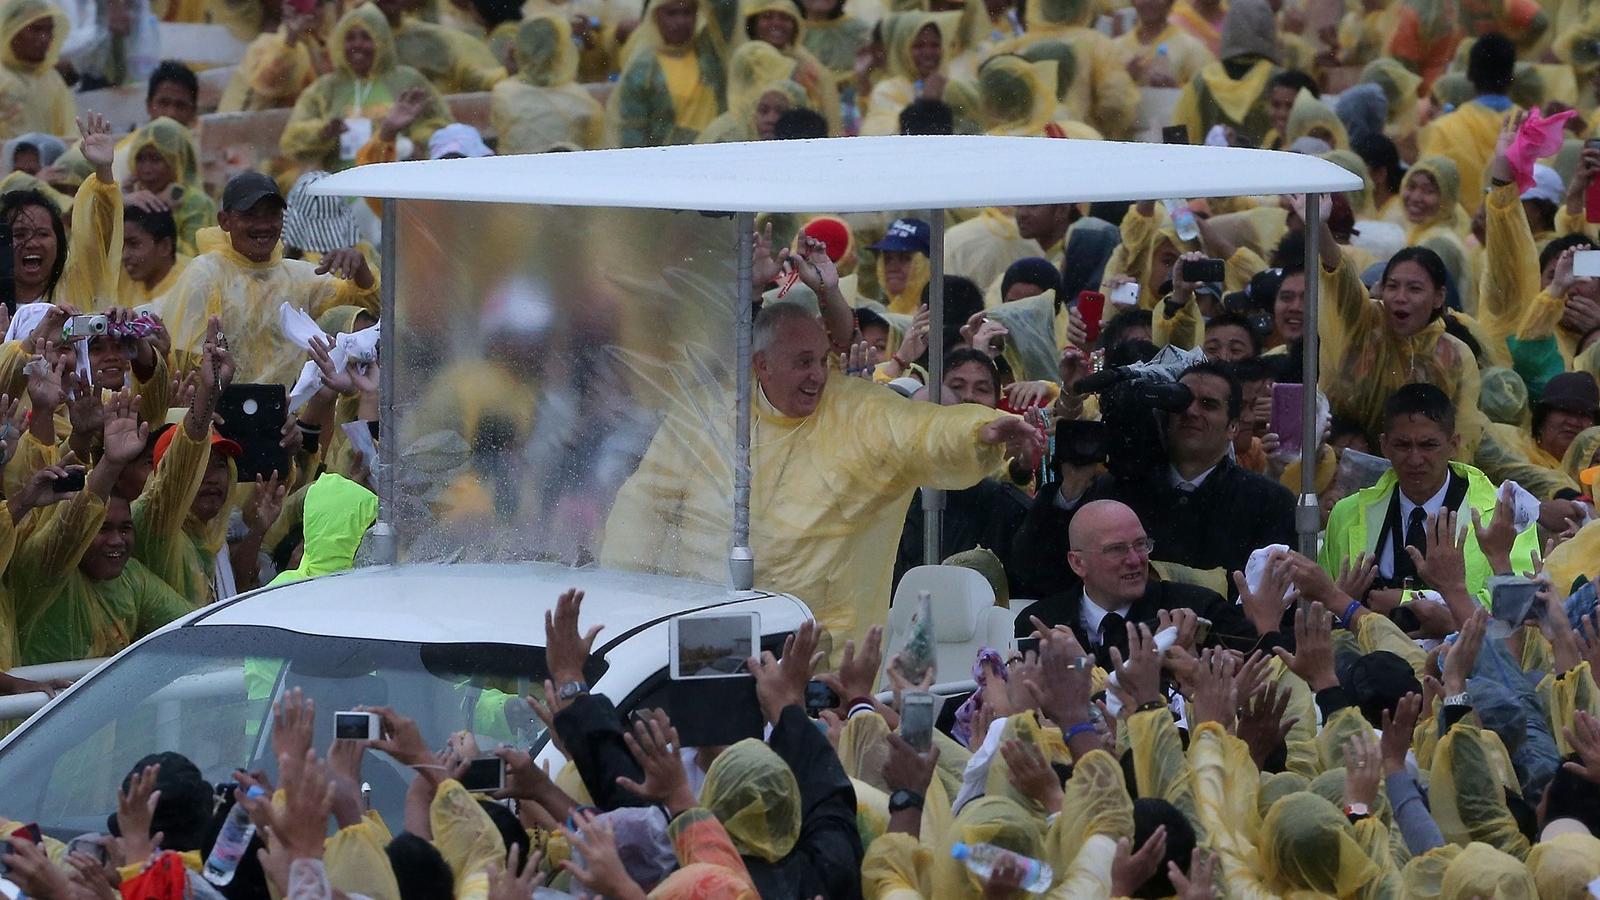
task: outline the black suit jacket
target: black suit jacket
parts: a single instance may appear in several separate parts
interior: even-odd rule
[[[1126,618],[1130,622],[1147,624],[1155,632],[1158,611],[1188,608],[1212,623],[1205,646],[1220,646],[1248,653],[1263,642],[1240,607],[1206,588],[1174,582],[1158,581],[1152,578],[1147,584],[1144,595],[1132,605]],[[1083,590],[1080,582],[1075,587],[1039,601],[1019,614],[1015,623],[1017,637],[1025,637],[1033,632],[1031,617],[1038,617],[1047,627],[1061,624],[1069,626],[1085,648],[1090,647],[1090,640],[1081,623]],[[1108,663],[1103,649],[1096,657],[1103,667]]]

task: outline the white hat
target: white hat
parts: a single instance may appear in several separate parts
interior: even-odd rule
[[[1544,200],[1558,205],[1563,202],[1565,190],[1561,176],[1552,167],[1539,163],[1535,163],[1533,169],[1534,185],[1521,193],[1520,200]]]
[[[438,159],[448,156],[479,157],[494,155],[492,150],[485,144],[478,130],[470,125],[458,122],[449,124],[435,131],[429,140],[429,158]]]

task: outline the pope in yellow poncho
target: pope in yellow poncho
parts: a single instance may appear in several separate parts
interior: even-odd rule
[[[428,94],[424,110],[406,133],[415,145],[425,146],[433,131],[450,121],[450,114],[437,90],[414,68],[397,64],[393,37],[382,13],[368,2],[346,14],[336,26],[329,44],[335,71],[321,77],[301,94],[279,141],[282,154],[333,172],[349,165],[366,139],[357,140],[363,131],[373,134],[391,105],[404,92],[415,87]]]
[[[540,14],[518,24],[513,52],[517,63],[517,74],[494,85],[491,101],[491,126],[499,137],[498,150],[501,155],[544,152],[559,144],[570,144],[587,150],[601,147],[604,135],[604,109],[583,87],[575,83],[579,60],[568,19],[552,14]]]
[[[192,136],[187,128],[169,118],[161,117],[134,132],[128,153],[133,162],[133,181],[127,187],[128,191],[143,190],[155,194],[169,204],[178,232],[178,249],[181,254],[195,254],[195,235],[199,230],[216,223],[216,205],[206,193],[202,184]]]
[[[725,46],[708,0],[649,0],[638,27],[629,38],[622,51],[623,67],[607,104],[607,126],[609,141],[620,147],[656,146],[689,143],[725,108]]]
[[[0,114],[0,127],[7,136],[34,131],[59,136],[73,135],[76,105],[69,88],[55,67],[70,26],[65,12],[46,0],[8,0],[0,9],[0,64],[8,77],[1,86],[7,102]]]
[[[771,139],[771,128],[779,114],[793,108],[807,108],[810,101],[803,87],[792,79],[798,64],[766,41],[749,41],[735,50],[730,59],[728,73],[728,110],[712,121],[696,140],[701,143]]]
[[[829,366],[828,339],[812,313],[795,304],[769,304],[758,317],[755,333],[756,392],[751,437],[750,527],[757,586],[789,592],[805,601],[839,646],[846,639],[859,639],[886,614],[895,552],[907,502],[919,484],[954,489],[971,486],[1000,464],[1002,449],[997,443],[1025,428],[1016,418],[973,404],[944,407],[909,402],[860,378],[847,377]],[[647,570],[722,583],[727,578],[731,435],[691,414],[666,418],[637,468],[619,492],[606,523],[600,562],[607,567]],[[726,397],[707,401],[726,409]]]

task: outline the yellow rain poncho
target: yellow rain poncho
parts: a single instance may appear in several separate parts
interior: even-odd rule
[[[1533,847],[1527,858],[1526,865],[1537,887],[1537,896],[1543,900],[1591,900],[1588,884],[1600,876],[1600,840],[1591,835],[1567,833],[1542,841]]]
[[[382,13],[368,2],[346,14],[335,27],[329,46],[335,71],[321,77],[301,94],[280,139],[280,150],[285,156],[332,171],[346,167],[355,157],[342,158],[340,137],[328,137],[323,129],[334,119],[369,119],[373,135],[395,99],[412,87],[424,89],[429,97],[421,115],[406,133],[415,144],[425,147],[432,132],[452,119],[438,91],[414,68],[397,64],[394,40]],[[345,34],[355,27],[368,32],[377,46],[369,76],[359,79],[344,58]]]
[[[86,311],[102,311],[112,305],[118,293],[122,236],[122,192],[116,184],[100,182],[98,176],[90,175],[79,187],[71,206],[75,212],[66,247],[57,246],[57,252],[65,255],[61,276],[54,286],[39,297],[17,296],[18,303],[37,300],[71,303]],[[11,396],[21,396],[21,383],[12,386]]]
[[[740,854],[774,862],[788,855],[799,838],[802,816],[799,787],[789,766],[765,744],[755,739],[744,739],[721,753],[709,769],[700,796],[701,804],[721,821]]]
[[[149,287],[129,277],[124,273],[118,283],[117,306],[131,308],[160,301],[177,284],[183,272],[194,258],[184,254],[178,254],[172,267],[164,277]]]
[[[1542,896],[1526,865],[1520,860],[1486,844],[1473,842],[1467,845],[1445,868],[1440,895],[1443,900],[1472,900],[1476,898],[1494,898],[1498,900],[1537,900]]]
[[[217,206],[206,193],[201,178],[193,136],[182,124],[162,116],[134,132],[129,147],[129,159],[134,162],[145,147],[153,147],[167,163],[174,177],[170,194],[173,202],[171,211],[178,231],[178,253],[193,255],[196,251],[195,235],[202,228],[216,224]],[[156,186],[138,185],[145,190],[161,190]]]
[[[931,871],[932,900],[975,900],[983,896],[983,885],[962,861],[954,859],[949,850],[957,841],[972,846],[982,843],[991,844],[1021,855],[1037,859],[1043,856],[1043,820],[1012,800],[994,796],[986,796],[968,802],[956,816],[953,827],[939,840],[933,856]]]
[[[1188,33],[1169,23],[1153,40],[1147,42],[1140,39],[1137,25],[1113,41],[1113,46],[1129,60],[1138,60],[1148,70],[1155,65],[1161,48],[1165,47],[1166,67],[1179,86],[1188,84],[1205,66],[1215,60],[1215,56],[1205,45]]]
[[[90,491],[83,491],[64,503],[19,545],[7,573],[7,582],[15,607],[22,663],[30,665],[112,655],[138,638],[191,611],[192,605],[134,559],[128,560],[120,576],[108,581],[91,581],[76,565],[94,538],[106,513],[106,503]]]
[[[847,4],[841,2],[837,17],[821,21],[807,19],[802,43],[806,50],[831,72],[840,88],[852,80],[856,54],[870,43],[872,38],[872,26],[870,22],[857,18],[842,8]]]
[[[1384,133],[1398,144],[1416,134],[1417,126],[1417,110],[1418,92],[1422,79],[1398,61],[1386,56],[1369,62],[1363,69],[1360,78],[1363,83],[1373,83],[1380,86],[1388,102],[1387,124]]]
[[[16,83],[5,85],[5,95],[16,105],[0,115],[0,125],[7,136],[29,132],[39,132],[59,136],[75,135],[76,103],[69,88],[55,67],[70,26],[67,16],[60,8],[45,0],[6,0],[0,12],[0,64]],[[43,59],[36,63],[27,63],[17,58],[12,43],[21,31],[36,22],[45,19],[53,20],[54,28],[50,46]]]
[[[1542,500],[1553,499],[1556,493],[1563,490],[1579,490],[1580,486],[1576,479],[1569,478],[1561,469],[1561,462],[1544,450],[1529,431],[1520,426],[1492,423],[1485,426],[1484,437],[1475,461],[1478,467],[1496,483],[1510,478]]]
[[[890,135],[899,133],[898,113],[920,97],[922,80],[911,57],[911,48],[918,34],[925,28],[931,27],[940,34],[943,51],[939,72],[947,72],[953,37],[948,32],[950,17],[922,12],[902,12],[886,17],[880,24],[885,47],[888,74],[874,86],[860,129],[862,135]]]
[[[649,0],[638,26],[623,48],[621,75],[607,102],[607,139],[618,147],[656,146],[690,143],[725,107],[725,50],[712,9],[707,0],[698,0],[694,33],[687,45],[667,46],[655,21],[654,8],[665,0]]]
[[[1479,406],[1491,423],[1503,424],[1524,428],[1528,427],[1530,420],[1528,404],[1529,400],[1526,384],[1514,370],[1506,367],[1493,367],[1482,370]]]
[[[992,58],[980,68],[978,76],[981,118],[988,133],[994,135],[1023,136],[1042,136],[1045,126],[1051,122],[1055,112],[1056,76],[1057,64],[1051,61],[1029,62],[1016,55],[999,55]]]
[[[183,424],[179,424],[170,445],[158,463],[145,489],[133,504],[132,511],[137,539],[132,555],[197,608],[214,600],[211,581],[221,541],[210,536],[219,529],[191,517],[191,508],[207,468],[211,451],[210,438],[198,441],[191,438]],[[228,466],[234,474],[230,484],[238,479],[231,459]],[[221,513],[225,525],[227,509]]]
[[[808,51],[805,46],[808,23],[802,18],[796,5],[790,0],[740,0],[741,33],[735,35],[733,45],[736,49],[747,40],[758,40],[755,36],[756,19],[763,14],[778,13],[790,17],[796,30],[791,46],[776,49],[795,63],[790,78],[803,87],[809,99],[806,106],[822,115],[828,124],[830,134],[839,135],[841,127],[841,109],[837,85],[832,71]],[[731,110],[733,100],[730,83],[728,101]]]
[[[253,39],[247,48],[243,59],[232,75],[218,103],[218,112],[254,111],[293,106],[298,96],[317,79],[317,71],[314,62],[314,49],[307,40],[300,39],[291,47],[286,39],[285,28],[276,32],[261,34]]]
[[[761,97],[777,91],[785,97],[791,108],[807,107],[811,101],[803,88],[792,79],[798,64],[770,44],[761,41],[748,41],[734,51],[728,64],[727,110],[711,122],[696,139],[698,143],[758,140],[756,116]]]
[[[1569,446],[1560,463],[1562,472],[1576,483],[1581,483],[1581,472],[1595,464],[1595,457],[1600,451],[1600,426],[1594,426],[1583,430],[1577,435]]]
[[[1386,873],[1363,850],[1357,831],[1387,831],[1373,819],[1364,820],[1361,825],[1372,824],[1371,829],[1354,827],[1334,804],[1310,792],[1293,793],[1274,803],[1262,821],[1262,843],[1260,851],[1264,880],[1285,893],[1306,890],[1342,898],[1373,896]]]
[[[317,275],[312,263],[281,258],[281,246],[267,262],[256,263],[236,251],[220,231],[201,233],[202,248],[215,241],[216,248],[195,258],[157,309],[169,327],[180,370],[187,368],[183,361],[199,354],[208,315],[219,315],[233,350],[238,383],[279,383],[293,385],[306,358],[303,350],[280,335],[278,306],[286,301],[316,317],[335,305],[357,305],[375,314],[379,307],[377,282],[369,290],[330,274]]]
[[[1453,161],[1459,172],[1459,196],[1476,207],[1486,182],[1486,170],[1508,113],[1497,111],[1482,103],[1468,102],[1458,106],[1455,110],[1432,121],[1420,131],[1418,138],[1420,155],[1424,157],[1443,156]]]
[[[1337,37],[1340,60],[1344,65],[1365,65],[1382,56],[1389,36],[1393,32],[1397,9],[1396,0],[1380,0],[1378,8],[1369,10],[1365,4],[1346,2],[1344,14],[1340,21]]]
[[[1294,102],[1286,127],[1284,147],[1291,145],[1300,138],[1308,136],[1323,140],[1335,150],[1349,150],[1349,139],[1343,123],[1329,106],[1302,89]]]
[[[945,274],[964,276],[980,286],[995,283],[1012,263],[1023,258],[1044,256],[1044,251],[1035,240],[1022,238],[1012,215],[1006,210],[991,207],[984,209],[978,216],[947,229],[945,243]]]
[[[1345,149],[1336,149],[1320,155],[1325,159],[1336,164],[1362,179],[1363,187],[1357,191],[1346,192],[1345,196],[1351,205],[1353,213],[1357,219],[1364,219],[1373,217],[1372,183],[1367,165],[1361,157],[1352,151]],[[1291,117],[1291,130],[1293,121]]]
[[[1582,527],[1573,538],[1557,546],[1545,561],[1546,570],[1559,590],[1569,590],[1580,575],[1592,580],[1600,578],[1600,523],[1591,522]],[[1600,427],[1592,427],[1583,431],[1574,439],[1562,461],[1562,471],[1576,482],[1581,471],[1594,464],[1594,458],[1600,450]],[[1584,493],[1592,496],[1594,489],[1593,485],[1585,487]],[[1556,731],[1558,743],[1565,739]]]
[[[1483,733],[1476,725],[1460,722],[1441,738],[1433,754],[1429,786],[1430,810],[1446,841],[1456,843],[1483,842],[1520,860],[1526,856],[1529,845],[1508,808],[1501,780],[1496,773],[1496,762]]]
[[[17,624],[15,620],[15,609],[4,582],[0,582],[0,671],[8,671],[18,665],[20,653]],[[0,501],[0,575],[4,574],[9,564],[16,546],[16,532],[9,509]]]
[[[498,150],[501,155],[544,152],[559,144],[571,144],[586,149],[599,149],[604,141],[604,108],[582,87],[575,82],[579,57],[571,36],[571,23],[561,16],[546,14],[524,20],[517,28],[514,52],[519,72],[495,85],[491,100],[491,126],[499,137]]]
[[[1462,207],[1463,197],[1481,197],[1481,190],[1467,193],[1464,180],[1456,163],[1446,156],[1432,155],[1419,160],[1408,169],[1401,186],[1402,196],[1411,181],[1420,174],[1427,174],[1437,186],[1439,198],[1438,208],[1430,218],[1419,222],[1408,219],[1404,223],[1408,230],[1407,244],[1417,244],[1436,235],[1444,235],[1460,243],[1469,232],[1471,215]]]
[[[1272,127],[1267,102],[1267,83],[1278,69],[1270,60],[1257,59],[1240,79],[1232,79],[1221,61],[1208,64],[1183,88],[1172,112],[1172,125],[1185,125],[1191,143],[1202,143],[1211,128],[1218,124],[1229,126],[1252,143],[1263,141]]]
[[[1028,26],[1027,35],[994,48],[996,53],[1019,53],[1038,42],[1052,39],[1065,41],[1072,46],[1077,61],[1076,74],[1064,100],[1072,120],[1085,122],[1110,139],[1128,139],[1138,112],[1140,91],[1128,74],[1126,59],[1111,39],[1093,28],[1096,9],[1086,0],[1027,0],[1025,16]]]
[[[947,407],[905,403],[891,391],[835,371],[830,374],[816,411],[803,419],[784,416],[757,393],[752,428],[751,546],[754,550],[757,586],[782,586],[806,602],[840,647],[845,639],[861,640],[871,623],[882,621],[884,597],[889,597],[895,547],[903,524],[905,507],[918,484],[953,489],[969,487],[1000,465],[1002,449],[977,442],[977,431],[1004,413],[971,404]],[[603,566],[698,577],[720,583],[726,576],[730,435],[710,432],[698,419],[677,423],[669,417],[652,441],[635,473],[624,483],[608,517],[600,561]]]
[[[400,63],[417,70],[433,84],[441,94],[455,94],[489,90],[506,76],[506,71],[483,40],[451,27],[408,17],[402,19],[397,29],[392,26],[396,57]]]
[[[923,293],[931,277],[931,266],[929,258],[919,253],[911,253],[911,268],[906,278],[905,285],[900,292],[891,294],[886,286],[883,257],[879,254],[875,266],[876,284],[880,286],[883,297],[883,302],[889,312],[898,315],[914,315],[923,303]]]
[[[455,877],[455,896],[464,900],[488,897],[489,866],[505,864],[505,844],[496,825],[482,809],[477,798],[471,794],[457,781],[449,779],[441,784],[430,806],[429,819],[433,843],[450,867]]]

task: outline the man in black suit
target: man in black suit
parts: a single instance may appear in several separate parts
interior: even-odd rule
[[[1060,561],[1070,523],[1085,503],[1100,499],[1115,499],[1127,505],[1147,524],[1156,543],[1154,558],[1200,570],[1241,571],[1253,550],[1272,544],[1295,545],[1295,495],[1278,483],[1237,465],[1227,454],[1239,426],[1243,402],[1242,386],[1228,365],[1210,360],[1191,366],[1179,380],[1193,395],[1185,411],[1166,415],[1164,440],[1168,466],[1163,470],[1118,478],[1108,474],[1096,477],[1094,467],[1061,464],[1061,479],[1040,489],[1013,544],[1012,565],[1021,584],[1013,586],[1013,595],[1041,597],[1069,589],[1072,580]]]
[[[1093,651],[1103,667],[1109,662],[1109,649],[1114,646],[1127,656],[1126,622],[1143,622],[1155,628],[1158,611],[1186,607],[1212,623],[1206,643],[1247,652],[1272,645],[1283,611],[1281,598],[1246,596],[1244,604],[1236,605],[1210,590],[1197,586],[1151,580],[1148,572],[1152,543],[1138,517],[1130,507],[1111,499],[1087,502],[1070,521],[1068,561],[1077,586],[1039,601],[1019,615],[1015,628],[1019,637],[1032,633],[1031,617],[1037,617],[1047,626],[1062,624],[1072,628],[1082,646]]]

